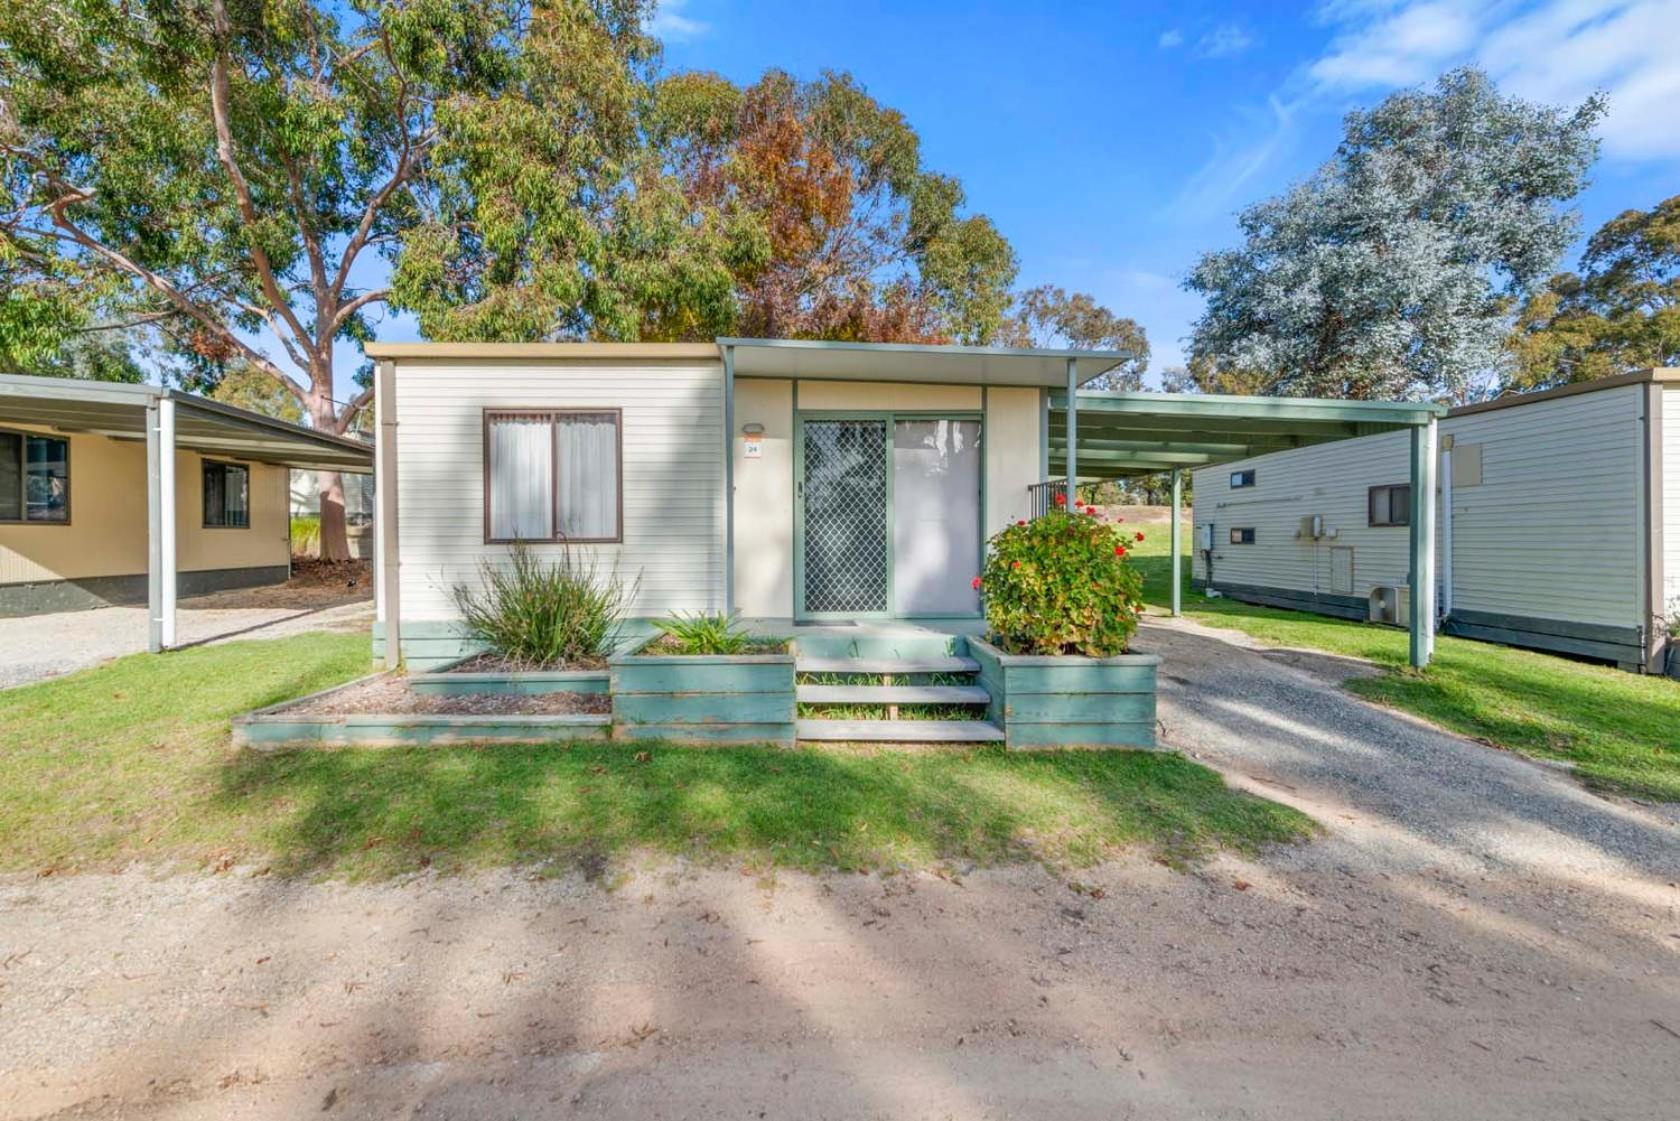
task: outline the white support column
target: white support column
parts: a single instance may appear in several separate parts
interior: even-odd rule
[[[176,402],[167,395],[158,400],[159,569],[161,574],[161,590],[159,608],[161,650],[173,649],[177,642],[176,621],[178,580],[177,567],[177,497],[176,443]]]
[[[1181,563],[1182,559],[1181,528],[1182,482],[1180,469],[1174,468],[1171,473],[1171,508],[1170,525],[1171,541],[1170,545],[1171,561],[1171,613],[1175,618],[1182,615],[1181,595],[1182,591]]]
[[[163,606],[162,525],[160,407],[157,397],[151,397],[146,404],[147,520],[148,559],[147,564],[148,586],[148,652],[159,653],[164,649],[163,634]]]
[[[1077,360],[1071,357],[1066,360],[1066,427],[1067,431],[1066,470],[1067,481],[1066,490],[1066,507],[1071,512],[1077,504],[1077,388]]]
[[[376,613],[382,621],[385,646],[384,664],[389,670],[401,666],[402,652],[398,507],[398,432],[395,372],[394,362],[387,360],[377,363],[375,371],[375,407],[376,429],[375,459]]]
[[[1435,530],[1436,508],[1437,422],[1432,416],[1426,425],[1411,429],[1410,624],[1410,665],[1420,668],[1427,666],[1433,654],[1435,621]]]
[[[734,608],[734,561],[735,495],[734,472],[735,424],[734,420],[735,358],[733,346],[723,346],[723,385],[724,528],[723,612],[727,616],[732,615]]]

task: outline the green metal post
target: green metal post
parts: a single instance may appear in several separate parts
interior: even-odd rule
[[[1070,356],[1066,361],[1067,400],[1066,405],[1066,478],[1066,507],[1071,513],[1077,502],[1077,360]]]
[[[724,473],[725,501],[725,570],[723,574],[723,609],[726,617],[734,612],[734,490],[734,402],[735,380],[734,347],[726,344],[723,348],[724,375],[723,380]]]
[[[1181,517],[1182,489],[1181,470],[1174,468],[1171,473],[1171,511],[1170,522],[1171,544],[1171,613],[1175,618],[1182,615],[1181,594],[1182,585],[1181,570],[1182,551],[1181,538]]]

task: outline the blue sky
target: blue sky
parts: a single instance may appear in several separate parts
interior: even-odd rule
[[[1021,255],[1021,284],[1053,283],[1087,292],[1146,326],[1154,352],[1150,378],[1180,359],[1180,342],[1201,306],[1179,283],[1200,252],[1235,241],[1235,212],[1307,175],[1334,150],[1344,112],[1465,62],[1480,63],[1511,93],[1556,104],[1576,103],[1599,87],[1611,94],[1602,156],[1581,204],[1584,233],[1628,207],[1648,207],[1680,188],[1680,0],[1547,0],[1477,3],[1442,0],[1330,0],[1317,6],[1256,3],[1002,3],[722,0],[667,0],[653,21],[671,69],[712,69],[744,84],[772,66],[809,78],[825,68],[850,71],[881,101],[904,112],[922,138],[927,166],[961,178],[972,208],[991,215]],[[385,338],[415,338],[412,324],[387,320]]]

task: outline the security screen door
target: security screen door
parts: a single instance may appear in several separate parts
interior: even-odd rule
[[[962,616],[978,612],[978,598],[971,585],[980,562],[981,426],[979,419],[911,417],[804,418],[802,468],[802,616]]]

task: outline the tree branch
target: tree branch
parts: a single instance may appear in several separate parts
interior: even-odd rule
[[[340,305],[331,322],[332,331],[334,335],[354,314],[370,304],[387,299],[390,295],[390,289],[381,288],[370,290]]]

